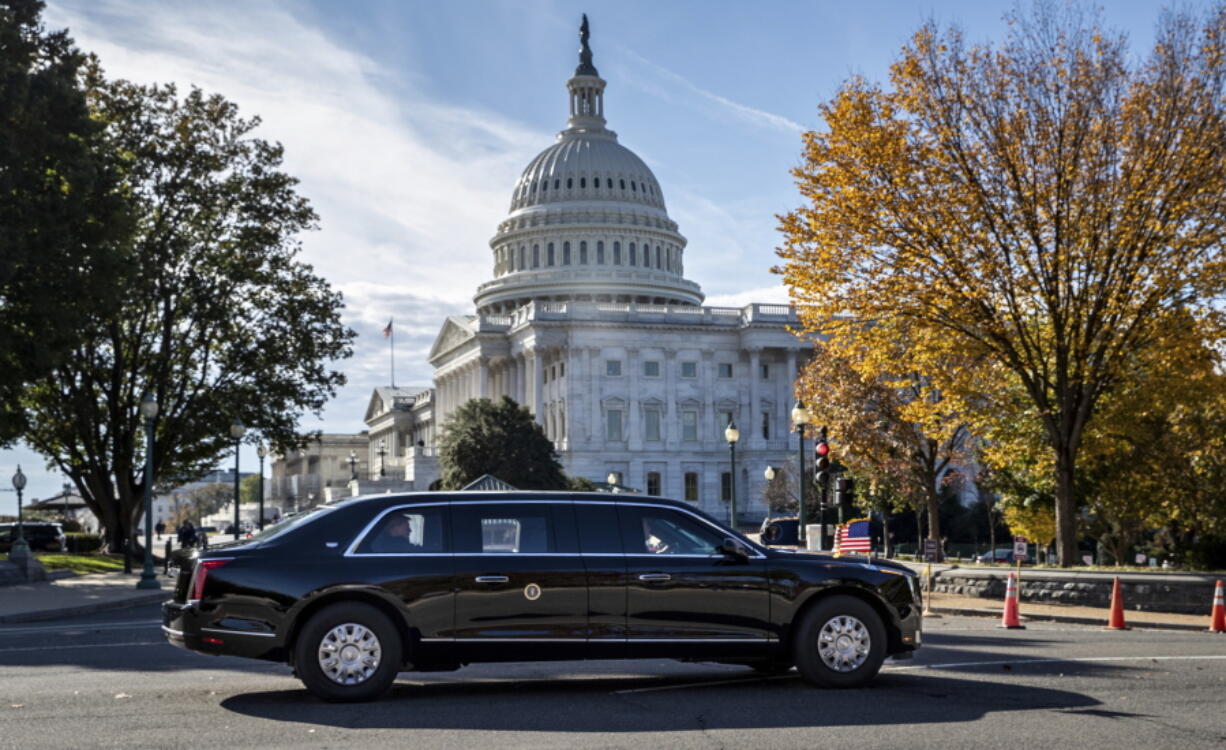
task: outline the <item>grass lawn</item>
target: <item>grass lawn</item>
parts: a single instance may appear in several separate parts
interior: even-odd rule
[[[78,574],[101,573],[119,571],[123,570],[123,556],[92,555],[52,554],[43,553],[35,555],[46,571],[66,569]]]

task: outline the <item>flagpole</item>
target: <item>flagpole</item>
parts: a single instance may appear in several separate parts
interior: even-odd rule
[[[394,365],[394,318],[389,321],[389,328],[392,330],[389,338],[389,352],[391,368],[391,387],[395,388]]]

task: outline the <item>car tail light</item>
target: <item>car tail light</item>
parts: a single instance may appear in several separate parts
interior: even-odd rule
[[[208,571],[225,565],[231,558],[220,558],[218,559],[210,559],[198,560],[194,571],[190,588],[190,595],[189,600],[195,601],[199,601],[202,597],[206,580],[208,575]]]

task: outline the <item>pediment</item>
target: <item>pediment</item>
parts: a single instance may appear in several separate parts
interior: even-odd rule
[[[472,329],[473,316],[449,316],[444,323],[431,348],[427,359],[433,364],[438,357],[454,349],[475,337],[475,333]]]

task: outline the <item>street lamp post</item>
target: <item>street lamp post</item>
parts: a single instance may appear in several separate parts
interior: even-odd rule
[[[238,540],[240,536],[240,499],[239,456],[242,439],[246,431],[245,425],[236,417],[230,428],[230,434],[235,442],[234,512],[234,539]]]
[[[29,548],[24,536],[22,501],[22,494],[27,483],[27,479],[19,465],[11,480],[17,496],[18,512],[17,538],[10,547],[9,560],[20,565],[24,569],[30,558]]]
[[[791,412],[791,417],[798,430],[799,442],[799,492],[798,515],[798,539],[802,547],[806,545],[805,512],[805,489],[806,485],[804,463],[804,430],[810,419],[809,413],[802,401],[797,401]]]
[[[357,472],[357,467],[359,460],[355,450],[351,450],[348,458],[346,462],[349,466],[351,474],[350,481],[357,481],[358,477]]]
[[[144,557],[144,564],[140,579],[136,585],[137,589],[160,589],[154,570],[152,551],[152,493],[153,477],[154,423],[159,410],[159,405],[151,393],[146,393],[139,406],[139,410],[145,421],[146,443],[146,451],[144,489],[145,542]]]
[[[268,452],[266,447],[262,441],[257,445],[257,455],[259,459],[258,513],[258,526],[259,530],[263,531],[264,515],[264,460]]]
[[[735,447],[739,437],[739,431],[736,426],[734,421],[730,418],[724,433],[725,438],[729,446],[730,452],[730,463],[731,467],[730,476],[730,526],[734,531],[736,528],[736,479]]]
[[[380,477],[381,479],[386,477],[385,466],[385,455],[387,454],[386,443],[385,439],[381,438],[379,441],[377,453],[380,460]]]

